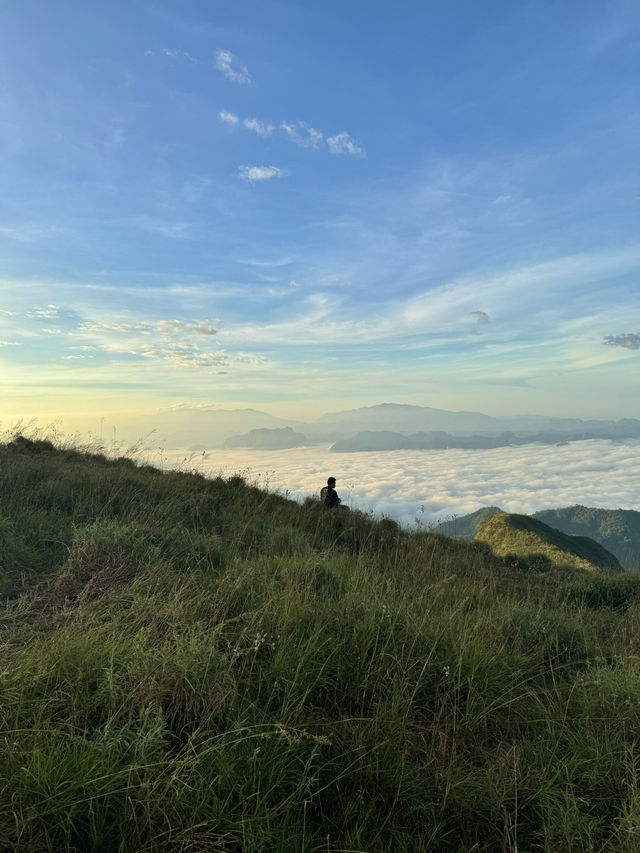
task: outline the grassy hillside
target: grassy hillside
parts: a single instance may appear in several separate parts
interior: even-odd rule
[[[480,524],[475,540],[487,543],[497,555],[504,557],[511,555],[525,558],[530,555],[541,555],[551,564],[558,566],[569,566],[579,569],[595,572],[621,572],[622,568],[615,556],[589,537],[565,534],[529,516],[503,513],[490,517]]]
[[[540,511],[532,516],[565,533],[588,536],[594,539],[615,555],[628,570],[640,571],[640,511],[618,509],[612,510],[574,505],[570,507]]]
[[[196,474],[172,473],[19,439],[0,447],[0,555],[5,603],[0,613],[0,849],[26,851],[283,851],[419,851],[637,851],[640,847],[638,744],[640,720],[640,578],[626,575],[606,577],[575,570],[524,571],[506,566],[483,542],[465,543],[428,532],[406,533],[390,521],[376,522],[360,512],[328,511],[311,500],[302,506],[248,485],[240,478],[208,480]]]

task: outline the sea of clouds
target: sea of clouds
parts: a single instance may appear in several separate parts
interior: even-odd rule
[[[250,481],[299,500],[318,493],[330,474],[337,478],[337,490],[344,503],[379,516],[389,516],[408,526],[422,525],[426,526],[474,511],[483,506],[496,505],[507,511],[527,514],[543,509],[579,504],[596,507],[640,510],[640,441],[613,442],[602,440],[574,441],[564,446],[530,445],[483,450],[401,451],[332,454],[327,445],[276,451],[234,450],[211,450],[204,455],[178,451],[162,451],[161,457],[150,455],[152,464],[199,471],[207,476],[241,474]]]

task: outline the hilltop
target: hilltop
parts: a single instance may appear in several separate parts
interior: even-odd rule
[[[481,851],[637,850],[640,842],[634,767],[640,718],[639,578],[543,566],[511,567],[484,542],[465,542],[422,530],[411,534],[388,519],[377,521],[360,512],[327,511],[312,497],[302,505],[253,486],[239,477],[208,479],[193,471],[163,472],[135,461],[19,437],[0,447],[0,572],[2,579],[0,698],[0,833],[2,850],[120,853],[268,853]]]
[[[309,443],[308,439],[302,433],[296,432],[290,427],[272,429],[266,428],[254,429],[244,434],[230,437],[226,439],[223,446],[230,449],[237,448],[249,448],[261,450],[275,450],[292,448],[302,446]]]
[[[483,507],[476,511],[462,516],[453,517],[441,522],[434,527],[435,531],[444,535],[456,538],[467,539],[473,539],[476,535],[481,524],[487,519],[495,515],[504,513],[504,510],[495,506]]]
[[[596,541],[613,554],[626,569],[633,571],[640,571],[640,512],[635,510],[615,509],[607,509],[575,505],[570,507],[542,510],[531,513],[530,517],[539,520],[564,533],[586,536]],[[487,518],[505,512],[501,508],[493,506],[481,508],[473,513],[448,519],[435,526],[434,531],[449,536],[470,539],[474,538],[482,521]]]
[[[615,556],[592,539],[578,535],[567,535],[534,518],[524,515],[501,513],[490,516],[481,522],[475,538],[490,545],[495,554],[505,557],[512,555],[525,558],[531,555],[543,555],[552,564],[561,566],[566,565],[579,569],[596,572],[619,572],[623,570]]]

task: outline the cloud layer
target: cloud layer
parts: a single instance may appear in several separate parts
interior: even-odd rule
[[[344,501],[357,508],[392,517],[407,525],[421,524],[426,526],[493,504],[509,512],[530,513],[542,509],[578,504],[608,508],[640,509],[640,482],[635,473],[640,441],[620,443],[590,439],[560,447],[531,445],[482,451],[398,451],[379,453],[331,454],[326,447],[309,447],[275,452],[216,450],[197,462],[198,470],[210,475],[243,472],[244,476],[299,499],[318,493],[330,474],[338,478],[337,490]],[[185,458],[185,451],[169,451],[169,460],[178,467]]]

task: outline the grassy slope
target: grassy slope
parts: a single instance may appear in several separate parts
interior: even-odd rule
[[[0,849],[27,851],[386,851],[637,851],[640,847],[637,744],[640,731],[640,589],[636,576],[598,577],[577,571],[524,572],[508,568],[482,543],[464,543],[432,533],[405,534],[392,522],[295,503],[248,486],[239,478],[211,481],[188,473],[167,473],[20,440],[0,447],[0,563],[7,602],[0,615]]]
[[[523,557],[534,554],[544,555],[554,565],[563,565],[594,572],[621,572],[621,566],[615,557],[602,546],[588,537],[576,535],[567,535],[529,516],[503,513],[491,517],[482,522],[476,535],[476,540],[488,543],[496,554],[505,557],[510,554]]]

